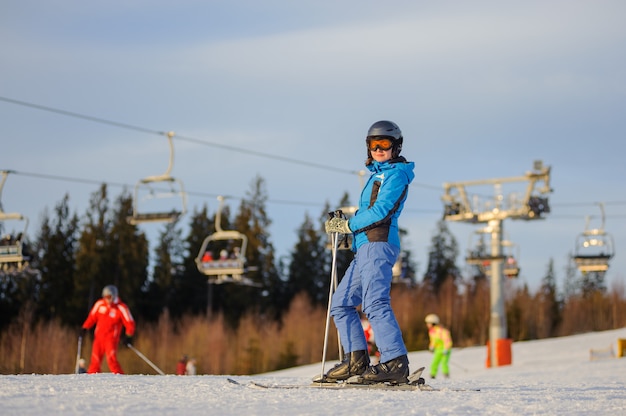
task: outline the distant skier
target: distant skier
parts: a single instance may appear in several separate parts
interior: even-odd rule
[[[186,375],[186,370],[188,361],[188,357],[185,353],[177,363],[176,368],[176,375]]]
[[[213,259],[212,255],[210,251],[206,251],[203,255],[202,259],[201,260],[202,263],[208,263],[213,261]]]
[[[81,358],[80,358],[78,362],[79,366],[78,367],[78,374],[82,374],[87,373],[87,371],[85,359]]]
[[[430,314],[426,316],[425,321],[427,325],[429,334],[429,349],[433,354],[433,358],[430,370],[430,377],[434,379],[438,372],[440,364],[443,377],[449,377],[449,365],[448,365],[451,353],[451,349],[453,344],[449,330],[440,325],[440,318],[435,314]]]
[[[374,354],[378,357],[381,356],[376,346],[375,341],[375,337],[373,329],[369,321],[365,315],[366,314],[360,313],[361,321],[368,348],[368,353],[371,359],[372,354]]]
[[[82,326],[81,335],[83,335],[91,328],[96,325],[90,363],[87,372],[91,374],[101,372],[102,357],[106,355],[107,363],[109,368],[112,373],[120,374],[124,373],[117,359],[117,350],[123,326],[125,329],[124,344],[127,345],[131,344],[131,338],[135,331],[135,322],[129,309],[119,298],[117,286],[112,285],[108,285],[103,288],[102,294],[102,298],[95,303]]]
[[[195,358],[190,358],[186,365],[186,375],[193,376],[197,374],[196,363],[197,362]]]

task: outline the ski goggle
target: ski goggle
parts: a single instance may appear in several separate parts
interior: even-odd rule
[[[393,142],[391,139],[385,138],[381,138],[377,139],[368,139],[367,142],[368,149],[371,151],[374,151],[379,149],[385,151],[386,151],[390,150],[393,146]]]

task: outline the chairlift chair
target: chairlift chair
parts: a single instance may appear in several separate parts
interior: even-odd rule
[[[480,230],[470,236],[470,242],[468,246],[467,255],[465,259],[468,265],[477,266],[483,274],[487,274],[489,271],[491,266],[491,262],[495,260],[503,260],[505,256],[493,256],[488,253],[484,238],[484,231]],[[479,235],[478,239],[473,242],[472,235]]]
[[[515,246],[515,244],[507,240],[502,241],[502,255],[498,256],[493,256],[487,253],[486,246],[484,240],[484,234],[483,230],[475,232],[481,236],[476,243],[470,245],[466,259],[466,263],[469,265],[478,266],[479,270],[484,274],[488,274],[491,270],[492,261],[503,261],[503,274],[509,278],[517,278],[520,272],[520,268],[516,257],[511,253],[511,249]]]
[[[23,250],[24,240],[29,223],[28,218],[18,213],[8,213],[4,212],[1,201],[2,190],[10,172],[11,171],[0,171],[2,178],[0,181],[0,222],[2,225],[0,229],[8,233],[0,239],[0,271],[5,272],[20,272],[28,266],[31,257]],[[8,232],[8,228],[4,225],[9,221],[18,221],[23,223],[23,231],[14,237]]]
[[[585,231],[577,236],[575,244],[575,251],[572,257],[578,268],[582,273],[595,272],[607,272],[609,265],[609,260],[614,256],[614,246],[613,237],[604,231],[604,224],[605,220],[603,203],[599,203],[601,214],[601,227],[590,229],[589,225],[591,217],[587,215],[586,220]]]
[[[520,272],[520,268],[518,260],[519,258],[519,251],[517,256],[514,256],[512,252],[511,252],[515,244],[509,241],[502,241],[502,243],[504,254],[503,274],[509,278],[517,278]]]
[[[170,149],[170,155],[168,168],[164,174],[146,177],[138,181],[135,187],[133,202],[133,214],[126,219],[130,224],[135,225],[148,222],[173,222],[186,213],[186,195],[183,184],[181,181],[170,176],[173,163],[174,154],[172,137],[174,136],[174,132],[167,132]],[[169,201],[166,203],[148,202],[159,198]],[[168,189],[159,189],[157,185],[166,185]]]
[[[174,178],[165,175],[161,176],[149,177],[140,180],[136,185],[133,200],[133,214],[127,218],[128,222],[133,225],[150,222],[164,222],[168,223],[173,222],[186,213],[186,194],[184,190],[182,182]],[[163,198],[172,203],[163,209],[164,204],[159,204],[157,208],[157,203],[145,202],[157,198]],[[170,190],[158,190],[153,186],[156,184],[167,184]]]
[[[209,283],[216,284],[231,283],[250,286],[261,286],[246,276],[247,272],[257,270],[253,267],[248,267],[245,255],[247,247],[248,240],[246,235],[235,230],[221,230],[221,212],[223,204],[223,197],[218,197],[220,204],[216,217],[216,231],[204,239],[195,261],[198,271],[209,277]]]
[[[593,272],[607,272],[609,265],[609,260],[614,256],[613,245],[613,241],[612,236],[599,230],[592,230],[584,232],[577,237],[575,252],[573,258],[579,270],[584,273]]]
[[[244,255],[247,245],[247,237],[236,231],[217,231],[206,238],[203,242],[198,256],[195,260],[199,271],[208,276],[231,275],[243,275],[245,271],[245,259]],[[226,256],[219,254],[224,251],[228,252]]]
[[[12,234],[6,234],[0,241],[0,271],[5,272],[20,272],[28,266],[31,258],[24,249],[24,238],[26,230],[28,226],[28,219],[20,214],[0,212],[0,222],[5,222],[9,220],[15,220],[24,222],[23,231],[14,237]]]

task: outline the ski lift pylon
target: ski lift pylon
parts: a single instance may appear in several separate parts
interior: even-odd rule
[[[168,167],[165,173],[161,175],[148,176],[138,181],[135,187],[133,202],[133,214],[126,219],[129,223],[134,225],[147,222],[173,222],[186,213],[186,200],[187,198],[182,181],[169,176],[173,166],[174,154],[173,140],[174,132],[167,132],[170,149],[170,154]],[[167,198],[173,205],[167,205],[164,209],[162,205],[150,204],[143,202],[157,198]],[[154,187],[159,184],[165,184],[169,188],[166,190],[159,190]]]
[[[598,203],[601,213],[601,226],[598,228],[589,228],[591,217],[586,216],[585,230],[577,236],[575,244],[575,251],[572,257],[578,268],[583,273],[594,272],[598,272],[602,273],[608,271],[609,261],[614,256],[614,245],[612,236],[604,231],[605,220],[604,203]]]
[[[223,230],[221,227],[221,214],[224,202],[224,197],[218,196],[219,206],[216,214],[215,227],[216,231],[204,239],[198,254],[195,260],[196,265],[199,272],[209,277],[209,283],[216,284],[231,283],[249,286],[258,286],[260,285],[247,277],[246,273],[256,269],[247,265],[246,252],[248,240],[246,235],[235,230]]]
[[[0,241],[0,271],[5,272],[20,272],[28,266],[31,257],[24,251],[24,241],[29,221],[27,217],[19,213],[8,213],[4,212],[1,199],[3,188],[9,174],[13,171],[4,170],[0,172],[2,178],[0,181],[0,223],[2,223],[0,230],[7,233]],[[15,236],[9,233],[5,226],[7,221],[17,221],[23,223],[22,231]]]

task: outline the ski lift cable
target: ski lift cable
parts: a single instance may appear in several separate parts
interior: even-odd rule
[[[110,120],[98,117],[91,116],[69,111],[23,101],[0,96],[0,100],[8,103],[15,104],[36,109],[85,120],[118,127],[150,134],[167,135],[167,132],[162,132],[137,126]]]
[[[335,166],[326,165],[308,161],[301,160],[279,155],[271,154],[249,149],[245,149],[240,147],[219,143],[209,141],[180,135],[176,135],[177,139],[207,146],[214,147],[237,152],[280,161],[290,163],[333,171],[341,173],[352,174],[358,173],[357,171],[339,168]]]
[[[14,174],[29,177],[68,182],[96,185],[106,184],[107,186],[111,186],[119,188],[126,188],[131,189],[132,185],[126,183],[116,182],[109,182],[105,181],[70,177],[66,176],[29,172],[10,170]],[[186,194],[191,196],[203,198],[215,198],[221,195],[226,199],[241,200],[245,198],[241,196],[220,194],[185,190]],[[284,205],[311,206],[320,205],[320,202],[295,201],[291,200],[275,199],[270,199],[266,202],[274,204]]]
[[[126,129],[152,134],[168,136],[171,132],[165,132],[129,124],[92,116],[32,103],[0,96],[0,101],[54,113],[62,115],[81,119]],[[198,144],[219,148],[276,160],[330,170],[344,173],[353,174],[358,172],[351,170],[338,168],[334,166],[325,165],[267,153],[242,148],[238,147],[180,135],[175,136],[180,140],[184,140]]]
[[[345,169],[334,166],[317,163],[263,152],[239,147],[181,135],[176,135],[176,139],[186,141],[206,146],[215,147],[227,150],[259,157],[276,160],[301,166],[307,166],[351,175],[360,173],[360,171]],[[108,125],[140,132],[170,137],[171,132],[167,131],[161,131],[134,125],[69,111],[0,96],[0,101],[23,106],[53,113]],[[442,187],[414,182],[410,186],[439,191]]]
[[[58,175],[12,170],[7,170],[13,174],[35,178],[93,185],[100,185],[105,184],[112,187],[132,189],[133,185],[126,183],[80,178]],[[245,198],[241,196],[186,190],[187,195],[202,198],[209,198],[213,199],[221,195],[226,199],[242,200]],[[314,202],[277,199],[268,199],[268,204],[303,206],[307,207],[321,205],[320,201]],[[404,212],[435,213],[439,213],[440,209],[431,209],[406,207]],[[555,214],[550,217],[554,219],[567,219],[580,218],[580,215],[563,215]],[[588,206],[595,205],[595,202],[580,202],[574,204],[570,203],[569,205],[584,206]],[[616,219],[626,218],[626,215],[619,214],[607,215],[607,218]],[[626,201],[613,201],[604,204],[607,205],[626,205]]]
[[[104,118],[92,116],[23,101],[2,96],[0,96],[0,101],[58,114],[126,129],[152,134],[164,136],[169,136],[171,132],[162,131],[110,120]],[[214,147],[265,158],[317,168],[349,174],[359,174],[360,171],[339,168],[332,166],[271,154],[213,142],[185,136],[177,135],[178,140],[184,140],[198,144]],[[412,181],[411,186],[437,191],[441,190],[440,186],[431,185]],[[614,201],[612,202],[605,202],[605,205],[615,204],[620,205],[626,204],[626,201]],[[568,205],[589,205],[589,203],[571,203]],[[569,204],[560,204],[561,207]],[[91,181],[84,181],[88,183]]]
[[[161,131],[138,126],[74,112],[0,96],[0,101],[76,118],[141,132],[169,137],[171,141],[173,135],[171,131]],[[220,148],[228,150],[281,161],[289,163],[295,163],[301,166],[302,165],[349,174],[361,174],[362,171],[358,171],[338,168],[334,166],[325,165],[267,153],[242,148],[180,135],[176,135],[176,139],[192,142],[198,144]],[[128,187],[128,184],[124,184],[73,178],[51,175],[45,175],[33,173],[21,173],[26,175],[57,179],[74,182],[89,183],[95,183],[99,184],[106,183],[110,185],[122,187]],[[438,186],[416,182],[412,182],[411,186],[437,191],[441,191],[441,186]],[[553,204],[553,207],[562,206],[587,206],[594,203],[584,202]],[[611,201],[603,203],[606,205],[625,205],[626,201]],[[216,196],[213,194],[186,192],[189,194],[195,194],[199,196]]]

